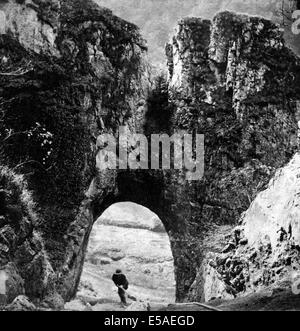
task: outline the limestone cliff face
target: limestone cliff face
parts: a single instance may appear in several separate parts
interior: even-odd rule
[[[27,1],[23,0],[19,1],[10,0],[6,1],[2,1],[0,5],[0,9],[2,13],[1,35],[7,34],[15,36],[21,45],[38,53],[47,53],[51,55],[59,56],[59,51],[55,44],[58,32],[59,24],[60,0],[31,0]]]
[[[300,157],[298,153],[286,167],[277,171],[276,175],[270,182],[266,190],[260,193],[240,220],[240,226],[234,229],[228,240],[228,245],[224,248],[223,254],[209,255],[204,268],[205,292],[206,301],[215,298],[230,298],[268,289],[272,290],[277,289],[291,291],[299,275],[300,258],[299,253],[300,232],[298,212],[299,200],[299,174]]]
[[[36,228],[39,216],[35,210],[36,207],[29,192],[28,192],[26,183],[22,177],[17,175],[1,165],[0,170],[0,305],[4,306],[10,303],[18,296],[24,294],[35,300],[44,296],[51,294],[55,287],[55,274],[49,262],[48,257],[45,251],[44,242],[40,232]]]
[[[115,133],[119,125],[127,125],[134,131],[137,114],[132,115],[136,104],[142,105],[144,97],[139,84],[142,70],[142,54],[146,48],[136,26],[113,15],[111,11],[97,6],[91,1],[47,1],[18,1],[10,0],[0,4],[1,20],[6,24],[1,28],[0,45],[1,143],[0,147],[1,161],[25,174],[30,188],[41,212],[34,227],[42,235],[47,257],[56,273],[55,279],[58,290],[63,294],[69,290],[59,290],[65,288],[63,268],[71,251],[77,254],[70,224],[75,220],[83,200],[83,214],[92,215],[88,220],[80,214],[78,218],[83,225],[74,237],[77,244],[84,236],[88,240],[87,224],[92,227],[94,219],[91,206],[92,200],[85,201],[85,195],[96,173],[95,157],[97,152],[96,139],[100,133]],[[111,181],[113,174],[103,174],[103,181],[99,178],[96,182],[103,187],[103,193],[114,189],[114,185]],[[47,293],[49,283],[45,281],[41,292],[33,295],[41,300]],[[80,277],[81,263],[74,264],[69,268]],[[26,261],[19,272],[23,279],[23,271],[30,267],[30,261]],[[14,259],[1,260],[1,268]],[[41,268],[34,271],[43,280]],[[10,256],[14,255],[16,248],[12,246]],[[105,184],[109,182],[109,186],[105,192]],[[30,295],[30,289],[24,293]],[[76,286],[71,289],[76,292]]]
[[[283,34],[277,26],[269,21],[258,17],[251,17],[226,12],[217,14],[212,23],[191,17],[180,22],[175,35],[167,47],[170,85],[169,89],[170,99],[175,108],[173,120],[175,130],[183,130],[205,134],[205,176],[201,182],[192,184],[192,190],[181,200],[192,202],[192,219],[199,225],[197,230],[188,222],[191,234],[198,233],[199,243],[198,258],[206,255],[205,238],[212,225],[228,225],[237,223],[242,213],[246,211],[257,194],[266,187],[275,170],[287,163],[298,148],[297,128],[297,87],[299,80],[299,60],[284,44]],[[200,271],[190,291],[190,299],[205,299],[206,288]]]
[[[173,39],[171,44],[167,45],[167,54],[170,79],[170,86],[178,88],[188,88],[192,84],[193,72],[198,69],[204,67],[206,63],[206,58],[207,46],[210,40],[211,21],[203,20],[199,18],[192,18],[180,21],[176,30],[176,34]]]
[[[289,93],[294,93],[295,85],[297,81],[293,73],[293,63],[284,64],[286,58],[293,57],[285,46],[282,30],[277,26],[261,18],[250,18],[246,16],[236,16],[231,13],[224,13],[216,16],[213,23],[213,31],[210,44],[209,57],[218,72],[218,77],[221,82],[225,84],[226,90],[232,93],[232,100],[233,106],[237,113],[242,116],[246,108],[245,103],[256,102],[257,95],[261,98],[260,102],[277,102],[285,97],[289,98]],[[284,86],[289,89],[285,91],[281,89]],[[273,101],[270,93],[271,89],[273,93]],[[258,66],[252,66],[251,63],[256,63]]]

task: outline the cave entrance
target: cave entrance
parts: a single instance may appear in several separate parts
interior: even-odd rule
[[[176,292],[174,262],[169,237],[162,222],[159,217],[147,208],[132,202],[120,202],[112,205],[100,216],[94,224],[90,236],[78,293],[81,298],[88,297],[100,298],[99,310],[113,309],[119,307],[119,299],[116,288],[111,279],[116,269],[121,269],[127,277],[130,284],[129,293],[139,300],[149,301],[152,306],[175,302]]]

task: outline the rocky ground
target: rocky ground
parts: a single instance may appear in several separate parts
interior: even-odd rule
[[[126,309],[129,311],[179,311],[183,312],[188,311],[210,311],[214,310],[219,311],[300,311],[300,296],[295,295],[289,291],[280,290],[276,291],[264,291],[246,296],[244,297],[226,301],[222,300],[215,300],[202,305],[198,303],[178,304],[173,303],[169,304],[156,303],[152,304],[141,302],[135,303]],[[63,311],[124,311],[115,300],[103,299],[102,300],[90,297],[78,297],[77,299],[65,305]],[[52,310],[34,306],[25,296],[18,296],[10,306],[6,307],[6,310],[13,311],[21,311]]]
[[[223,311],[300,311],[300,296],[295,295],[289,291],[284,291],[278,290],[277,292],[265,291],[249,295],[245,297],[227,301],[217,300],[207,303],[210,306],[216,309]],[[164,311],[198,311],[209,310],[195,304],[190,304],[186,305],[178,304],[172,304],[168,306],[161,309]]]

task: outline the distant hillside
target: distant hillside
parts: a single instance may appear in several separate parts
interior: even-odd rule
[[[254,15],[260,15],[270,19],[279,20],[281,4],[282,0],[183,0],[94,0],[100,5],[110,8],[119,16],[134,23],[140,27],[143,35],[148,42],[149,50],[149,57],[152,63],[158,66],[163,66],[165,62],[164,47],[179,19],[188,16],[193,16],[207,18],[212,18],[217,11],[226,10],[233,10]],[[300,52],[300,43],[299,38],[297,43],[296,37],[291,34],[290,27],[286,27],[288,41]],[[290,0],[284,0],[286,3]],[[288,25],[292,25],[289,21]]]
[[[113,205],[105,211],[102,215],[99,220],[99,224],[103,224],[126,228],[143,229],[152,231],[157,232],[165,232],[165,229],[161,221],[156,214],[153,213],[148,209],[142,206],[129,202],[124,202]]]

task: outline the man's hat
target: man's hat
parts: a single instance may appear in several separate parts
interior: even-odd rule
[[[116,274],[122,274],[122,271],[119,269],[117,269],[116,272]]]

